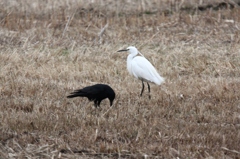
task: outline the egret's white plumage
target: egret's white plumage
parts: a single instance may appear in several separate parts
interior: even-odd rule
[[[118,52],[127,51],[129,54],[127,58],[127,68],[130,74],[139,79],[142,81],[142,87],[143,85],[142,91],[140,95],[142,95],[142,93],[144,89],[144,85],[143,81],[147,82],[149,93],[150,91],[150,87],[148,83],[149,82],[156,83],[154,84],[160,85],[163,81],[164,83],[164,78],[160,76],[156,70],[150,62],[134,47],[133,46],[129,46],[128,48],[123,50],[119,50]],[[139,54],[142,56],[137,56]]]

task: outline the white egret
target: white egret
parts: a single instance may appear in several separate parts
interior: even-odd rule
[[[146,82],[148,86],[148,90],[150,94],[150,87],[150,86],[148,82],[154,83],[158,85],[160,85],[163,81],[164,83],[164,78],[160,76],[156,70],[150,62],[133,46],[130,46],[126,49],[116,51],[119,52],[127,51],[129,54],[127,58],[127,68],[130,74],[142,81],[142,87],[141,93],[140,95],[141,97],[144,90],[144,84],[143,82]],[[137,56],[139,54],[142,56]],[[149,97],[150,99],[150,95],[149,94]]]

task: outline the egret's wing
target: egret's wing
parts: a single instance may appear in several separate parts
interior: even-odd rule
[[[158,74],[156,70],[150,62],[145,58],[141,56],[136,56],[132,61],[132,71],[133,75],[137,78],[146,80],[147,81],[155,83],[159,85],[165,80]]]

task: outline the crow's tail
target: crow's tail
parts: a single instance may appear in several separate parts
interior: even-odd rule
[[[78,94],[75,94],[67,96],[67,98],[71,98],[78,97],[80,96]]]
[[[71,94],[66,97],[68,98],[81,97],[83,97],[87,94],[83,92],[77,90],[77,91],[70,93]]]

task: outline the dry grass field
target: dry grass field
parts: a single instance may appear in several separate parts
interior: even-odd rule
[[[214,8],[199,9],[195,6],[203,6],[210,1],[186,0],[155,0],[151,1],[143,0],[124,0],[120,1],[100,0],[87,1],[83,0],[46,0],[42,1],[38,0],[0,0],[0,158],[95,158],[164,158],[199,159],[203,158],[212,159],[235,159],[240,158],[240,9],[232,0],[230,5],[219,0],[211,1]],[[166,80],[161,86],[150,84],[152,88],[150,100],[146,89],[142,97],[139,96],[141,89],[141,82],[128,74],[126,66],[127,53],[118,53],[117,50],[125,48],[131,45],[136,46],[143,55],[156,67],[158,71]],[[101,105],[101,109],[96,110],[93,103],[84,98],[66,99],[67,95],[73,90],[98,83],[108,84],[117,92],[113,107],[109,107],[109,100],[104,100]]]

